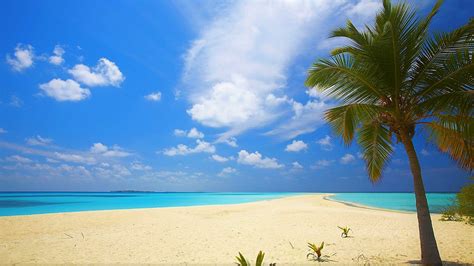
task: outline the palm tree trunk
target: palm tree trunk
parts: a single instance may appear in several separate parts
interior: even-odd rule
[[[401,132],[401,138],[409,159],[410,166],[414,181],[414,188],[416,200],[416,205],[420,239],[421,251],[421,260],[422,264],[437,265],[441,265],[441,260],[438,249],[432,225],[432,223],[428,205],[421,173],[421,170],[417,155],[413,145],[412,141],[407,132]]]

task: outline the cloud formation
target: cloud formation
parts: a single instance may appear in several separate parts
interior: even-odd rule
[[[85,99],[89,97],[91,93],[89,89],[80,87],[80,84],[73,80],[69,79],[65,80],[59,79],[53,79],[47,83],[40,84],[39,87],[46,95],[58,101],[80,101]]]
[[[294,139],[292,143],[287,145],[285,149],[285,151],[290,152],[298,152],[302,150],[304,150],[308,148],[308,145],[302,141],[298,140],[298,141]]]
[[[26,139],[26,143],[29,145],[34,146],[46,146],[52,143],[53,140],[49,138],[44,138],[39,135],[32,137]]]
[[[98,86],[110,86],[119,87],[125,78],[120,70],[116,64],[106,58],[99,58],[97,65],[92,68],[83,64],[78,64],[68,71],[72,75],[76,81],[91,87]]]
[[[284,166],[284,165],[278,163],[277,159],[273,158],[264,157],[257,151],[253,153],[250,153],[245,150],[241,150],[238,154],[237,162],[241,164],[249,165],[253,166],[257,168],[276,169],[285,167]]]
[[[329,151],[333,149],[333,145],[331,141],[331,137],[327,135],[325,137],[320,139],[315,142],[320,145],[320,147],[324,150]]]
[[[48,61],[52,64],[55,65],[61,65],[64,61],[63,54],[64,56],[65,50],[59,45],[54,46],[53,55],[49,57]]]
[[[32,66],[33,65],[34,55],[34,50],[32,46],[28,45],[18,44],[15,49],[13,56],[9,54],[6,55],[6,61],[11,67],[14,71],[20,72]]]
[[[350,154],[345,154],[340,160],[341,163],[344,164],[348,164],[355,161],[355,159],[356,159],[354,155]]]
[[[175,147],[163,150],[163,154],[169,156],[186,155],[198,153],[214,153],[216,149],[213,145],[205,141],[198,139],[196,141],[196,145],[194,148],[188,147],[189,146],[183,144],[179,144]]]
[[[155,92],[151,93],[143,97],[147,100],[152,101],[153,101],[157,102],[161,100],[162,94],[161,92]]]

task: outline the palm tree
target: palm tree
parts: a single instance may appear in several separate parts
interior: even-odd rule
[[[442,152],[446,152],[464,169],[472,170],[473,162],[473,124],[474,44],[474,20],[451,32],[432,35],[428,33],[429,24],[441,6],[442,1],[438,1],[426,18],[417,17],[416,12],[405,3],[393,4],[388,0],[384,0],[382,10],[377,14],[373,26],[366,26],[364,31],[358,30],[350,20],[346,26],[334,30],[331,37],[345,37],[351,42],[347,45],[333,50],[330,59],[318,59],[309,70],[305,85],[317,89],[327,96],[336,98],[342,105],[326,111],[325,117],[337,135],[341,136],[346,145],[350,144],[355,136],[362,149],[369,177],[372,182],[378,181],[393,151],[392,141],[402,142],[407,153],[413,178],[421,247],[421,261],[425,264],[440,264],[441,261],[434,234],[419,162],[412,140],[417,127],[421,127],[428,132],[428,140],[437,145]]]

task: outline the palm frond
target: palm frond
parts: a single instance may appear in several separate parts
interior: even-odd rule
[[[369,122],[373,120],[382,112],[383,108],[375,105],[365,104],[349,104],[344,106],[335,107],[330,109],[325,112],[325,118],[331,126],[334,132],[342,137],[346,145],[349,145],[352,141],[354,137],[354,133],[361,123],[365,122]]]
[[[426,123],[426,128],[430,134],[430,140],[443,152],[448,153],[451,158],[456,161],[460,167],[469,170],[473,170],[474,161],[473,157],[474,153],[474,131],[473,133],[474,125],[474,118],[471,116],[438,115],[434,121]]]
[[[371,122],[373,123],[364,124],[360,129],[357,136],[359,145],[361,146],[369,177],[372,182],[376,182],[380,179],[382,172],[388,161],[393,150],[390,131],[379,122]]]

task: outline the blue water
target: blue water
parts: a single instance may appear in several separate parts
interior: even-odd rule
[[[124,193],[102,192],[93,193],[79,192],[37,192],[33,193],[0,193],[0,216],[27,215],[35,214],[103,210],[142,208],[169,207],[226,204],[234,204],[279,198],[287,196],[298,195],[298,193],[150,193],[130,192]],[[413,193],[337,193],[332,199],[375,207],[397,210],[410,211],[415,211],[415,199]],[[439,212],[445,207],[450,205],[455,197],[455,193],[427,193],[431,213]]]
[[[346,202],[360,204],[373,207],[406,211],[416,211],[415,196],[413,193],[338,193],[330,198]],[[430,212],[435,213],[439,213],[446,207],[452,205],[456,195],[455,193],[427,193],[427,198]]]
[[[298,193],[148,193],[132,192],[128,193],[100,192],[95,193],[77,192],[37,192],[33,193],[0,193],[0,216],[26,215],[37,214],[84,211],[99,210],[109,210],[139,208],[172,207],[185,206],[227,204],[243,203],[264,200],[279,198],[292,195],[296,195]]]

